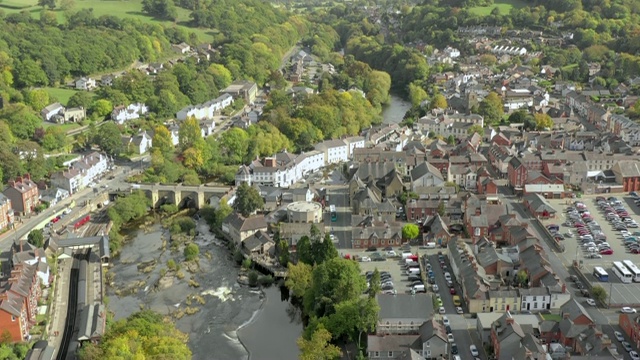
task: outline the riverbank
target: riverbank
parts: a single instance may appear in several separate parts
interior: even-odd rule
[[[397,124],[403,121],[405,113],[411,109],[411,103],[404,100],[400,97],[396,95],[391,94],[389,104],[382,109],[383,124]]]

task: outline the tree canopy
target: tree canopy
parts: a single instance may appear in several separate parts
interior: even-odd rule
[[[174,324],[157,313],[148,310],[132,314],[126,319],[117,321],[109,326],[100,344],[87,343],[79,350],[79,359],[84,360],[121,359],[165,359],[188,360],[192,359],[192,354],[187,345],[187,335],[176,329]]]

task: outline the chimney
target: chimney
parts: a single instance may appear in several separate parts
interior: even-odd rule
[[[22,177],[18,176],[17,178],[16,176],[15,182],[18,183],[22,183],[23,180]]]
[[[563,319],[568,319],[570,318],[570,314],[567,312],[566,312],[561,315],[563,315]]]
[[[481,215],[481,208],[479,207],[477,207],[475,211],[475,215],[478,216],[476,215]]]
[[[15,187],[15,180],[9,180],[8,183],[9,186],[11,187]]]
[[[588,324],[588,326],[590,329],[594,329],[596,328],[596,324],[595,323],[592,323]],[[597,333],[596,334],[597,336]]]
[[[564,283],[562,284],[562,288],[561,292],[563,293],[566,293],[567,287],[566,288],[566,283]]]
[[[513,325],[514,323],[514,318],[509,315],[506,319],[506,324],[509,325]]]

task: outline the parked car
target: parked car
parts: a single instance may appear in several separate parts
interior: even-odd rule
[[[620,310],[622,314],[623,313],[627,313],[629,314],[633,313],[635,313],[638,311],[634,308],[628,307],[624,307]]]
[[[445,314],[446,312],[445,308],[441,306],[440,306],[438,311],[440,315],[441,314]]]
[[[631,344],[630,343],[626,341],[622,341],[621,344],[624,349],[628,352],[631,352],[632,350]]]
[[[453,343],[455,340],[453,334],[448,334],[447,337],[448,342]]]
[[[609,248],[610,249],[605,249],[600,251],[600,254],[603,255],[611,255],[613,254],[613,250]]]
[[[477,345],[470,345],[470,351],[472,356],[475,357],[479,356],[479,352],[476,346]]]
[[[460,307],[456,307],[456,313],[459,314],[463,314],[463,309]]]
[[[589,298],[589,299],[586,300],[586,302],[587,304],[592,306],[596,306],[596,303],[594,299]]]
[[[617,341],[618,340],[620,342],[624,341],[624,337],[622,333],[618,331],[614,331],[614,335]]]
[[[371,258],[367,256],[362,256],[360,259],[361,262],[371,262]]]

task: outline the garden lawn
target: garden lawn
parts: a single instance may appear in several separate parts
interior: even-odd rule
[[[78,92],[79,91],[72,89],[56,88],[46,87],[48,88],[44,88],[49,94],[50,97],[55,97],[62,105],[66,106],[66,105],[69,100],[74,94]]]
[[[528,6],[525,2],[521,0],[495,0],[493,5],[487,6],[479,6],[470,8],[469,11],[474,14],[486,16],[490,14],[493,9],[497,7],[502,15],[508,14],[512,8],[518,9]]]
[[[43,125],[42,125],[45,129],[53,126],[62,128],[65,132],[65,133],[71,130],[76,129],[82,126],[81,124],[77,123],[72,123],[58,124],[50,122],[43,122]]]
[[[561,322],[562,318],[559,314],[544,314],[542,315],[541,315],[544,320],[555,321],[559,322],[560,320]]]

